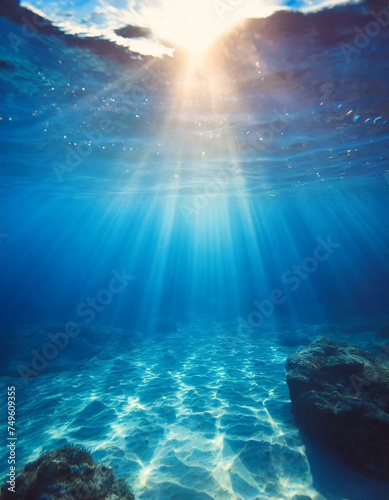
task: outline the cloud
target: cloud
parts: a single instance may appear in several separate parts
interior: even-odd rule
[[[147,28],[140,27],[129,25],[115,30],[114,30],[116,34],[124,38],[150,38],[152,35],[151,31]]]
[[[319,0],[315,2],[300,1],[293,4],[284,0],[277,0],[270,2],[266,0],[196,0],[195,4],[190,0],[127,0],[127,4],[121,0],[87,0],[75,8],[70,6],[67,0],[46,1],[38,0],[30,0],[22,5],[49,19],[52,24],[66,33],[82,37],[93,37],[103,39],[144,55],[161,56],[165,54],[172,55],[172,51],[157,39],[167,40],[173,24],[184,33],[186,29],[192,29],[192,36],[195,29],[195,12],[202,14],[197,16],[198,28],[206,38],[211,30],[220,33],[241,19],[268,17],[277,10],[294,8],[306,12],[349,2],[336,0]]]

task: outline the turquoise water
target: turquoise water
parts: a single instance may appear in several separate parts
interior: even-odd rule
[[[291,415],[288,390],[284,381],[286,356],[297,348],[285,346],[286,340],[303,334],[309,339],[324,333],[331,338],[348,342],[354,340],[356,324],[326,325],[301,325],[301,331],[291,330],[289,325],[268,324],[259,335],[244,327],[208,321],[161,335],[138,332],[129,337],[128,331],[108,327],[84,330],[81,337],[47,367],[44,374],[31,380],[27,387],[18,386],[19,424],[19,458],[24,462],[34,459],[40,450],[51,449],[70,442],[81,443],[91,448],[95,459],[113,467],[116,473],[127,478],[137,498],[244,499],[291,498],[295,495],[306,495],[312,498],[387,498],[388,487],[383,483],[365,478],[347,468],[333,455],[312,441],[302,440]],[[40,325],[40,340],[44,344],[48,331],[59,331],[58,325]],[[373,333],[367,329],[362,331],[366,343],[373,341]],[[31,330],[26,330],[23,335],[31,336]]]
[[[319,334],[379,350],[386,340],[377,334],[388,326],[389,242],[388,226],[389,200],[388,145],[389,121],[387,6],[382,2],[350,4],[314,13],[289,12],[247,22],[230,30],[195,64],[178,49],[173,57],[142,54],[131,38],[115,39],[114,28],[126,24],[110,10],[102,14],[92,1],[70,5],[35,2],[20,9],[11,1],[0,6],[1,174],[1,214],[0,237],[2,328],[1,379],[17,391],[18,470],[45,450],[67,443],[83,445],[129,483],[138,499],[288,499],[300,494],[315,499],[388,499],[388,484],[368,479],[349,469],[321,445],[301,434],[293,418],[285,378],[285,359]],[[92,37],[86,38],[74,28],[79,16]],[[31,14],[37,7],[50,23]],[[7,474],[6,454],[0,472]]]

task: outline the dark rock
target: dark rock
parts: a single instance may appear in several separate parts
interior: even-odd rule
[[[336,342],[320,337],[311,344],[288,357],[286,365],[286,378],[292,402],[292,411],[302,427],[320,438],[352,467],[370,476],[389,480],[389,364],[386,360],[368,353],[354,346]]]
[[[67,445],[55,450],[45,452],[35,461],[27,464],[21,473],[17,475],[15,493],[8,490],[8,483],[3,486],[1,492],[1,499],[28,500],[40,500],[47,497],[53,500],[60,500],[73,498],[79,500],[104,500],[108,499],[123,500],[134,500],[134,496],[130,492],[124,480],[115,478],[111,469],[95,463],[91,455],[86,449]]]

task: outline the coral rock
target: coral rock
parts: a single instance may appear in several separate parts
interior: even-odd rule
[[[73,446],[64,446],[56,450],[45,452],[35,461],[27,464],[22,472],[16,477],[16,493],[8,491],[7,485],[3,485],[1,498],[5,500],[11,499],[18,500],[39,500],[43,499],[58,500],[134,500],[134,496],[130,493],[124,480],[115,478],[111,469],[94,462],[92,457],[87,450]]]
[[[287,359],[286,368],[287,373],[286,378],[292,403],[292,411],[301,426],[320,438],[352,467],[370,476],[389,480],[389,363],[386,356],[375,356],[364,351],[355,346],[340,343],[321,337],[308,346],[304,347]]]

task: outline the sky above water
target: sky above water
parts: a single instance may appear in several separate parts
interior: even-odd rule
[[[266,17],[280,9],[289,9],[307,12],[345,3],[359,3],[336,0],[272,0],[160,0],[92,0],[74,1],[62,0],[56,1],[32,0],[21,4],[41,14],[67,33],[82,36],[98,36],[145,55],[159,56],[165,54],[172,55],[171,45],[182,47],[188,50],[197,52],[206,48],[219,36],[244,18],[259,18]],[[129,25],[147,28],[152,31],[149,37],[130,39],[118,35],[116,31]]]

